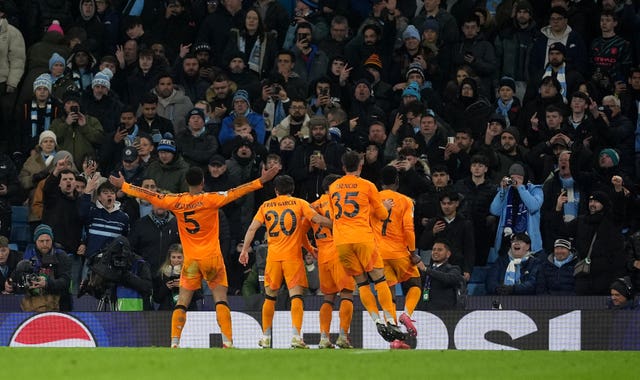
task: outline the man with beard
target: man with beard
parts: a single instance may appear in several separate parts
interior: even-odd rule
[[[109,134],[116,130],[119,121],[118,118],[123,105],[118,98],[118,95],[111,91],[111,78],[114,76],[110,69],[107,68],[97,73],[94,77],[91,83],[91,88],[83,92],[81,101],[82,107],[86,112],[86,114],[90,115],[98,119],[105,133]]]
[[[489,155],[490,168],[492,172],[492,179],[495,183],[499,183],[508,172],[512,164],[517,162],[526,164],[527,162],[526,157],[528,150],[519,144],[520,138],[520,132],[514,127],[505,128],[500,135],[500,147],[497,151],[483,150],[484,153]]]
[[[355,121],[355,125],[351,125],[347,134],[343,135],[344,140],[349,143],[349,147],[356,150],[363,151],[366,146],[369,125],[375,120],[386,120],[385,112],[375,104],[375,99],[372,90],[371,83],[365,79],[360,79],[355,84],[353,92],[353,98],[349,107],[349,119]]]
[[[82,222],[78,213],[78,194],[75,190],[75,173],[66,168],[66,158],[58,161],[53,171],[46,179],[43,190],[43,205],[42,222],[51,226],[54,233],[56,243],[69,254],[72,261],[72,274],[71,279],[72,293],[76,295],[79,284],[86,246],[82,241]]]
[[[240,52],[236,52],[229,61],[228,66],[228,70],[229,80],[236,85],[236,88],[245,90],[250,94],[250,99],[254,99],[260,96],[260,83],[258,74],[247,67],[243,53]]]
[[[139,108],[141,112],[137,120],[137,124],[140,128],[141,132],[151,135],[155,144],[157,144],[166,132],[173,133],[173,125],[171,121],[157,114],[158,104],[158,96],[152,93],[146,93],[140,100]]]
[[[173,125],[176,136],[186,129],[186,123],[185,118],[188,112],[193,108],[193,104],[190,99],[186,96],[182,90],[175,89],[173,78],[170,74],[166,73],[158,76],[155,89],[151,91],[158,96],[158,101],[157,114],[170,120]]]
[[[562,212],[567,199],[566,194],[562,193],[557,199],[555,211],[554,225],[559,233],[574,239],[576,246],[576,254],[580,261],[588,257],[591,261],[590,273],[581,275],[576,277],[576,295],[608,295],[609,286],[614,279],[626,274],[626,256],[624,250],[624,238],[621,233],[620,225],[616,221],[616,214],[624,205],[620,202],[612,203],[609,197],[604,192],[596,191],[589,196],[588,213],[566,223],[563,219]]]
[[[346,57],[347,61],[356,69],[351,73],[353,78],[362,78],[366,71],[363,66],[365,61],[373,54],[377,54],[382,59],[382,67],[390,68],[392,65],[389,60],[393,53],[396,31],[395,20],[389,22],[385,22],[383,27],[377,24],[369,24],[364,26],[362,30],[362,36],[358,36],[352,39],[345,47]],[[386,75],[383,75],[383,79],[386,79]]]
[[[178,58],[174,67],[176,74],[176,84],[180,86],[184,91],[186,96],[195,104],[198,100],[205,99],[206,91],[209,86],[210,82],[200,77],[200,68],[198,59],[192,54],[187,54]]]
[[[310,118],[306,111],[307,111],[307,105],[305,100],[300,98],[290,100],[289,115],[271,130],[272,140],[276,140],[278,144],[287,135],[293,136],[301,143],[308,140],[310,135],[309,128],[309,122]]]
[[[582,75],[575,66],[568,65],[567,60],[567,47],[561,42],[555,42],[549,46],[547,56],[547,62],[544,68],[531,73],[532,80],[529,81],[530,84],[523,100],[523,104],[527,103],[535,97],[538,90],[535,86],[537,78],[543,79],[547,77],[551,77],[556,79],[560,85],[560,95],[565,99],[578,89],[578,86],[585,81]]]
[[[206,99],[211,105],[213,111],[211,114],[211,121],[219,125],[221,124],[223,119],[229,115],[233,107],[233,96],[234,90],[233,83],[225,73],[220,73],[215,76],[212,83],[206,91]]]
[[[341,158],[344,151],[344,146],[330,139],[328,130],[329,128],[327,119],[323,116],[312,116],[309,122],[309,127],[311,135],[310,141],[299,145],[295,148],[290,165],[289,173],[294,179],[296,183],[296,196],[304,199],[310,202],[317,200],[324,192],[322,189],[322,182],[325,176],[331,173],[336,174],[342,174],[342,167]]]

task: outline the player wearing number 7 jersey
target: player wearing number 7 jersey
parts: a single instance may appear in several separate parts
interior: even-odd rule
[[[212,291],[216,307],[216,317],[223,336],[223,348],[233,347],[230,309],[227,303],[227,289],[228,285],[225,266],[219,244],[218,209],[227,204],[251,192],[261,188],[264,183],[274,178],[280,169],[279,164],[263,171],[260,178],[225,192],[209,193],[203,192],[204,176],[201,168],[193,167],[186,172],[186,179],[189,189],[189,193],[171,194],[161,194],[126,183],[120,172],[118,177],[110,176],[110,182],[128,195],[143,199],[155,206],[174,212],[177,220],[179,233],[184,252],[184,261],[180,278],[180,286],[178,300],[172,316],[171,347],[178,347],[181,334],[186,321],[186,311],[194,292],[200,288],[203,277]]]
[[[304,289],[308,286],[305,268],[301,249],[303,245],[309,246],[306,234],[308,230],[309,224],[303,223],[303,218],[324,226],[331,227],[331,220],[318,214],[305,200],[291,196],[295,186],[292,177],[285,175],[279,175],[274,181],[276,197],[263,203],[257,212],[244,237],[244,245],[238,261],[243,265],[248,265],[248,251],[257,230],[264,224],[266,230],[268,248],[265,272],[265,299],[262,310],[263,337],[259,340],[259,345],[264,348],[269,348],[271,344],[271,330],[274,314],[276,297],[284,279],[288,287],[291,303],[291,314],[293,329],[292,348],[306,348],[301,333],[303,314],[303,302],[302,297]]]
[[[364,162],[357,152],[349,151],[342,156],[343,168],[346,175],[332,183],[329,190],[331,200],[330,205],[333,222],[333,236],[339,259],[347,273],[355,278],[363,305],[367,310],[375,323],[379,333],[385,340],[390,341],[397,339],[403,340],[406,336],[400,329],[395,321],[396,310],[390,289],[385,279],[383,262],[375,246],[374,236],[370,222],[372,217],[383,220],[387,218],[389,214],[388,210],[393,206],[393,201],[389,200],[382,201],[375,186],[370,182],[359,177]],[[369,280],[374,283],[379,303],[383,309],[386,322],[380,318],[376,302],[376,298],[370,288]]]

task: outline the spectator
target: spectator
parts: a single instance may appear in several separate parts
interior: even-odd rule
[[[82,108],[89,115],[97,118],[102,126],[105,133],[109,134],[116,131],[119,121],[120,111],[124,108],[118,97],[118,95],[111,91],[111,78],[114,76],[110,69],[106,68],[98,73],[96,73],[91,83],[91,88],[86,90],[83,94],[81,100]]]
[[[193,104],[202,99],[205,99],[207,89],[211,83],[211,80],[202,78],[200,74],[199,62],[195,55],[190,53],[185,54],[181,53],[173,66],[173,70],[176,75],[176,84],[184,91],[186,96],[190,99]],[[188,48],[183,46],[183,47],[184,51]]]
[[[240,185],[238,176],[231,176],[227,167],[227,162],[223,156],[216,154],[210,158],[208,166],[208,174],[205,174],[205,181],[204,188],[206,192],[226,191]],[[242,229],[241,218],[242,199],[226,204],[221,210],[224,214],[229,225],[229,230],[230,238],[234,241],[240,241],[245,231]],[[263,185],[270,186],[270,182]]]
[[[289,172],[296,182],[296,196],[312,202],[319,198],[323,192],[321,187],[323,179],[330,173],[337,174],[342,174],[342,167],[340,159],[344,151],[344,146],[332,140],[329,134],[329,126],[326,118],[322,116],[314,116],[310,119],[309,126],[311,137],[309,141],[297,146],[293,154]]]
[[[222,122],[222,126],[218,138],[219,142],[222,146],[227,142],[235,137],[235,133],[233,131],[233,122],[236,117],[243,116],[249,121],[249,123],[256,134],[256,141],[260,144],[264,144],[266,132],[264,116],[252,111],[247,91],[243,90],[237,90],[233,97],[233,110],[230,115],[224,118]]]
[[[527,181],[526,173],[522,165],[515,163],[509,167],[508,177],[504,177],[500,183],[500,187],[491,204],[490,209],[491,214],[499,218],[493,251],[489,258],[489,262],[496,262],[496,255],[503,256],[509,248],[507,244],[513,234],[526,234],[530,246],[526,249],[536,253],[543,249],[540,228],[540,211],[543,200],[542,185],[535,185]]]
[[[112,173],[114,175],[121,173],[125,179],[129,182],[137,185],[141,184],[144,178],[145,166],[142,165],[137,150],[134,146],[127,146],[122,150],[121,157],[118,163]],[[121,205],[121,210],[125,212],[128,216],[131,224],[140,218],[140,208],[138,203],[135,198],[126,196],[127,195],[120,191],[116,193],[116,199]]]
[[[484,36],[480,33],[480,23],[477,15],[470,15],[465,19],[464,23],[461,27],[463,39],[454,46],[452,60],[454,65],[468,64],[478,75],[480,79],[478,86],[490,89],[493,88],[492,80],[496,74],[496,70],[497,62],[493,45],[489,42],[485,40]]]
[[[438,34],[444,43],[451,44],[458,42],[459,34],[457,23],[455,19],[447,10],[440,6],[441,4],[441,0],[429,0],[424,2],[424,8],[419,11],[413,22],[416,25],[423,25],[428,19],[435,19],[439,24]]]
[[[270,145],[275,143],[279,144],[285,136],[294,136],[298,141],[300,143],[308,141],[310,136],[309,123],[310,118],[307,112],[307,103],[302,99],[292,99],[288,108],[289,112],[289,115],[283,119],[280,123],[273,128],[270,135],[272,136]]]
[[[563,99],[567,99],[574,91],[578,90],[579,85],[584,82],[583,75],[579,72],[577,68],[567,63],[567,50],[566,45],[561,42],[555,42],[549,46],[548,51],[547,62],[543,68],[531,74],[531,81],[523,100],[525,104],[534,98],[538,92],[535,86],[537,79],[544,79],[550,77],[556,79],[559,85],[556,89],[559,96]],[[553,94],[547,94],[547,96],[542,96],[544,98],[551,98]],[[539,92],[542,95],[542,87]]]
[[[350,41],[349,30],[349,24],[347,18],[342,15],[335,15],[332,19],[330,24],[329,37],[319,41],[319,48],[326,53],[325,54],[331,58],[338,55],[344,56],[345,52],[345,45]]]
[[[341,94],[339,93],[332,93],[331,81],[328,77],[324,76],[317,80],[313,86],[311,86],[311,94],[309,100],[308,114],[311,114],[327,116],[329,110],[340,106]]]
[[[170,311],[174,309],[178,299],[179,285],[184,258],[181,244],[175,243],[168,247],[166,258],[160,267],[156,272],[152,271],[154,287],[153,296],[154,302],[158,304],[158,310]],[[198,290],[186,309],[192,311],[198,310],[197,301],[203,298],[200,290]]]
[[[313,82],[321,77],[326,73],[329,62],[326,54],[318,48],[317,42],[321,40],[315,40],[312,35],[312,26],[308,23],[298,23],[295,30],[296,35],[295,44],[291,49],[296,56],[296,62],[305,63],[294,66],[294,71],[299,75],[301,79],[307,82]]]
[[[528,0],[519,0],[515,6],[515,14],[512,14],[510,25],[507,25],[499,30],[494,42],[498,64],[499,73],[503,76],[512,78],[516,86],[513,91],[517,98],[523,99],[529,77],[529,69],[526,65],[530,58],[531,51],[538,28],[533,16],[533,8]]]
[[[185,0],[169,0],[165,2],[165,8],[159,7],[158,13],[162,13],[155,18],[153,27],[149,29],[152,30],[155,38],[160,41],[163,41],[166,48],[166,56],[170,62],[175,62],[180,52],[181,45],[187,45],[194,41],[198,30],[194,17],[189,6],[185,7]],[[192,99],[193,102],[197,101]]]
[[[304,259],[305,269],[308,285],[307,289],[308,294],[315,295],[323,295],[320,291],[320,285],[318,263],[311,252],[305,250],[304,255]]]
[[[107,172],[112,171],[117,165],[121,158],[123,150],[129,146],[133,146],[138,140],[138,135],[140,131],[137,121],[134,108],[126,105],[119,113],[119,122],[116,129],[112,132],[107,134],[100,150],[100,156],[101,167]]]
[[[607,95],[602,100],[602,111],[596,109],[592,109],[592,114],[594,118],[595,127],[593,133],[594,137],[589,147],[594,151],[604,148],[615,148],[619,154],[619,168],[625,173],[632,175],[635,171],[634,163],[635,151],[635,142],[634,127],[629,118],[622,114],[620,99],[612,95]]]
[[[460,213],[464,215],[472,221],[475,238],[475,266],[486,266],[489,250],[493,244],[494,236],[496,228],[496,218],[490,214],[489,209],[494,196],[495,188],[495,184],[491,182],[487,176],[488,166],[488,160],[483,155],[474,155],[470,161],[470,175],[454,184],[453,190],[461,195],[462,200],[461,204]]]
[[[229,175],[235,183],[244,183],[254,180],[259,177],[264,162],[258,157],[251,141],[247,139],[239,139],[234,148],[230,159],[226,161],[227,170],[229,171]],[[255,194],[251,193],[236,202],[241,207],[241,225],[244,232],[251,222],[251,218],[255,210]]]
[[[10,276],[16,268],[18,262],[22,260],[22,253],[9,248],[9,241],[7,237],[0,235],[0,283],[1,285],[0,294],[9,294],[9,290],[12,286],[10,283]]]
[[[57,143],[55,134],[50,131],[44,131],[40,134],[39,143],[35,149],[35,153],[28,158],[21,169],[19,175],[19,179],[22,189],[29,193],[29,199],[32,200],[35,187],[38,183],[48,175],[49,171],[47,169],[52,163],[56,153]]]
[[[187,163],[177,151],[175,142],[171,133],[166,133],[158,145],[158,160],[153,162],[147,167],[146,176],[154,179],[158,188],[172,192],[180,193],[187,191],[187,185],[185,181],[185,176],[189,167]]]
[[[634,288],[628,276],[621,277],[614,280],[609,287],[610,291],[610,300],[608,303],[608,308],[615,310],[634,310],[638,308],[634,298]]]
[[[564,239],[556,239],[553,245],[553,252],[547,256],[546,260],[542,259],[542,263],[537,281],[537,287],[536,294],[552,295],[557,296],[570,296],[575,295],[575,284],[574,271],[575,265],[578,260],[573,251],[571,241]]]
[[[70,152],[76,160],[76,166],[81,167],[83,157],[87,155],[95,156],[97,146],[103,142],[104,131],[98,119],[84,113],[80,106],[79,98],[74,92],[65,94],[63,109],[59,117],[52,122],[50,130],[56,134],[59,148]]]
[[[91,53],[99,57],[105,52],[105,25],[102,23],[97,14],[97,4],[95,0],[81,0],[79,3],[79,15],[70,26],[75,27],[79,27],[86,31],[88,38],[85,42]]]
[[[152,273],[158,273],[158,271],[163,270],[163,252],[170,251],[172,246],[179,242],[176,217],[164,208],[157,206],[152,206],[152,212],[134,222],[129,235],[130,244],[133,251],[138,253],[148,264]],[[152,192],[158,189],[154,186],[149,186],[148,180],[143,182],[143,186]]]
[[[498,97],[494,104],[496,108],[495,112],[506,120],[506,127],[512,126],[517,126],[517,122],[519,114],[522,108],[519,98],[515,96],[517,88],[517,82],[511,77],[504,76],[500,80],[498,86]]]
[[[636,232],[630,235],[627,244],[625,245],[625,249],[627,253],[627,270],[630,275],[631,280],[633,285],[635,289],[640,289],[640,231],[636,231]]]
[[[1,152],[0,153],[0,235],[9,236],[11,228],[11,206],[21,204],[24,198],[18,177],[18,172],[13,162],[9,156]]]
[[[398,152],[397,158],[391,161],[389,165],[393,166],[398,170],[399,176],[399,192],[413,199],[418,199],[421,194],[430,188],[430,184],[427,174],[435,174],[436,165],[433,173],[425,173],[416,150],[410,147],[403,147]]]
[[[481,83],[472,78],[465,78],[458,87],[456,100],[449,104],[445,109],[446,120],[451,124],[452,128],[456,131],[466,128],[470,128],[473,133],[473,137],[477,139],[481,137],[485,127],[486,123],[493,111],[491,104],[485,97],[481,95],[482,90],[477,86]]]
[[[173,79],[168,73],[157,75],[156,87],[152,91],[158,98],[157,114],[170,120],[173,125],[175,135],[178,135],[186,129],[185,118],[188,112],[193,108],[193,104],[190,99],[186,96],[182,90],[175,88]]]
[[[71,265],[70,260],[62,249],[57,248],[53,243],[54,236],[51,227],[41,223],[34,231],[34,246],[29,247],[24,255],[23,260],[19,262],[12,276],[14,279],[21,277],[20,272],[25,273],[25,269],[31,269],[38,275],[37,280],[31,282],[21,303],[21,310],[31,312],[60,311],[71,311],[71,296],[69,292]],[[12,293],[17,292],[17,285],[5,286],[5,292]]]
[[[422,310],[441,310],[454,309],[463,305],[458,305],[458,295],[464,285],[464,279],[458,266],[450,264],[448,260],[452,253],[449,244],[446,240],[436,240],[431,248],[431,260],[429,266],[419,263],[418,266],[424,274],[425,278],[424,282],[425,286],[423,292],[422,301],[417,307]]]
[[[568,65],[581,73],[587,73],[587,53],[584,41],[581,36],[568,25],[568,14],[566,9],[561,7],[551,7],[549,18],[549,24],[541,28],[539,37],[535,40],[531,54],[531,60],[530,69],[534,76],[536,71],[546,68],[551,58],[550,54],[552,46],[556,46],[569,47],[564,49],[567,53],[563,54]],[[553,45],[559,43],[562,45]]]
[[[499,257],[491,266],[486,281],[486,286],[487,294],[496,295],[533,295],[536,293],[537,283],[541,266],[540,262],[531,250],[531,240],[526,233],[514,233],[510,239],[510,246],[506,255]]]
[[[418,244],[419,248],[427,250],[431,247],[440,239],[444,239],[450,242],[449,247],[451,254],[448,260],[451,264],[460,268],[465,281],[469,281],[475,261],[475,247],[473,225],[471,221],[457,212],[460,204],[460,195],[454,192],[440,193],[439,199],[440,207],[440,212],[438,216],[429,220],[425,226],[423,232],[419,237]]]
[[[149,92],[153,90],[158,84],[158,78],[164,68],[162,63],[154,54],[152,50],[148,49],[142,49],[138,54],[136,64],[131,70],[127,78],[126,93],[121,94],[130,106],[134,106],[149,96]]]
[[[608,94],[613,91],[615,81],[625,77],[632,63],[632,59],[631,46],[629,42],[615,33],[618,26],[618,17],[615,12],[607,10],[603,10],[600,14],[599,22],[601,31],[601,35],[592,40],[589,52],[589,63],[592,83],[596,88],[600,94]]]
[[[103,24],[104,30],[104,43],[103,47],[105,52],[112,52],[116,50],[116,45],[118,41],[120,30],[120,15],[114,8],[111,0],[95,0],[96,10],[96,15],[99,21]]]
[[[428,161],[431,166],[434,166],[444,164],[444,150],[440,148],[447,145],[446,144],[448,132],[437,123],[436,115],[433,110],[427,109],[420,119],[420,129],[415,135],[419,147],[417,152],[421,155],[426,155]]]
[[[0,7],[0,37],[3,42],[0,50],[0,119],[6,127],[0,134],[0,140],[13,140],[13,144],[18,143],[18,139],[20,135],[16,127],[10,128],[11,122],[15,122],[13,110],[18,94],[18,86],[25,71],[26,52],[24,39],[20,30],[9,23],[6,17],[6,11],[4,3]]]
[[[182,152],[182,156],[189,166],[198,166],[204,169],[209,161],[210,157],[218,151],[218,146],[217,139],[205,125],[205,116],[203,111],[198,108],[193,108],[187,115],[187,130],[176,138],[176,147]],[[129,179],[125,179],[130,183]]]
[[[127,214],[120,209],[121,204],[116,199],[116,188],[108,182],[104,182],[98,186],[101,179],[100,175],[94,175],[87,183],[84,194],[82,194],[78,205],[79,215],[83,222],[87,231],[86,238],[86,257],[85,268],[90,265],[101,249],[105,248],[115,237],[128,235],[130,227],[129,218]],[[96,201],[92,204],[92,196],[95,190]],[[83,269],[83,278],[86,278],[86,270]]]
[[[91,86],[94,74],[94,68],[98,65],[96,59],[86,46],[82,44],[78,44],[73,49],[67,60],[67,71],[71,76],[76,86],[80,91],[84,91]]]
[[[56,237],[54,241],[58,247],[62,249],[68,254],[71,261],[71,273],[70,277],[72,294],[76,294],[81,280],[81,272],[86,251],[86,244],[82,240],[83,224],[78,211],[78,193],[75,189],[76,174],[71,170],[66,168],[66,160],[62,159],[57,162],[53,170],[44,183],[43,192],[43,199],[42,222],[50,226]]]
[[[18,147],[21,152],[25,154],[30,153],[31,150],[37,148],[39,137],[42,132],[50,129],[52,121],[57,118],[60,111],[58,103],[51,95],[52,85],[51,76],[46,73],[40,75],[33,83],[33,96],[23,104],[23,113],[21,123],[21,130],[16,132],[20,140]]]
[[[248,63],[248,68],[260,78],[265,78],[269,76],[272,70],[278,49],[281,44],[277,44],[276,35],[268,31],[258,9],[248,9],[242,27],[238,29],[231,29],[228,41],[224,50],[223,64],[227,64],[235,54],[241,54],[244,62]]]
[[[146,93],[140,100],[140,115],[137,120],[137,124],[142,132],[151,135],[153,144],[158,144],[163,135],[168,132],[173,134],[173,125],[171,121],[157,114],[158,100],[158,96],[153,93]]]
[[[229,0],[224,2],[218,6],[214,13],[209,14],[200,25],[196,41],[207,43],[212,49],[215,64],[219,67],[224,67],[223,56],[224,50],[230,38],[231,29],[241,29],[245,19],[245,13],[242,8],[242,0]]]
[[[298,25],[303,23],[307,23],[311,25],[313,32],[313,39],[316,41],[323,41],[329,35],[329,28],[323,14],[320,10],[321,7],[319,2],[312,0],[296,0],[295,4],[295,8],[282,45],[284,49],[291,49],[295,46],[296,40],[296,33]]]
[[[576,295],[607,295],[609,286],[614,279],[626,274],[624,246],[624,240],[620,231],[620,226],[616,223],[614,214],[621,205],[612,206],[610,199],[604,192],[596,191],[589,195],[589,213],[565,223],[561,218],[563,205],[567,200],[566,194],[561,194],[557,199],[554,226],[560,234],[573,238],[576,243],[576,254],[580,261],[590,255],[591,265],[589,274],[576,277]]]

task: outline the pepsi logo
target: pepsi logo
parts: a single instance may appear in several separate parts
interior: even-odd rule
[[[16,330],[9,343],[9,347],[96,347],[96,343],[94,338],[89,329],[81,322],[72,316],[61,313],[52,312],[34,315],[23,322]]]

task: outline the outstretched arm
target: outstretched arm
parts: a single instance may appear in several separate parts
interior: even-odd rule
[[[246,266],[249,258],[248,255],[251,244],[255,236],[256,231],[262,226],[261,222],[254,219],[250,225],[245,235],[244,240],[244,244],[241,252],[239,258],[239,262],[244,266]]]

